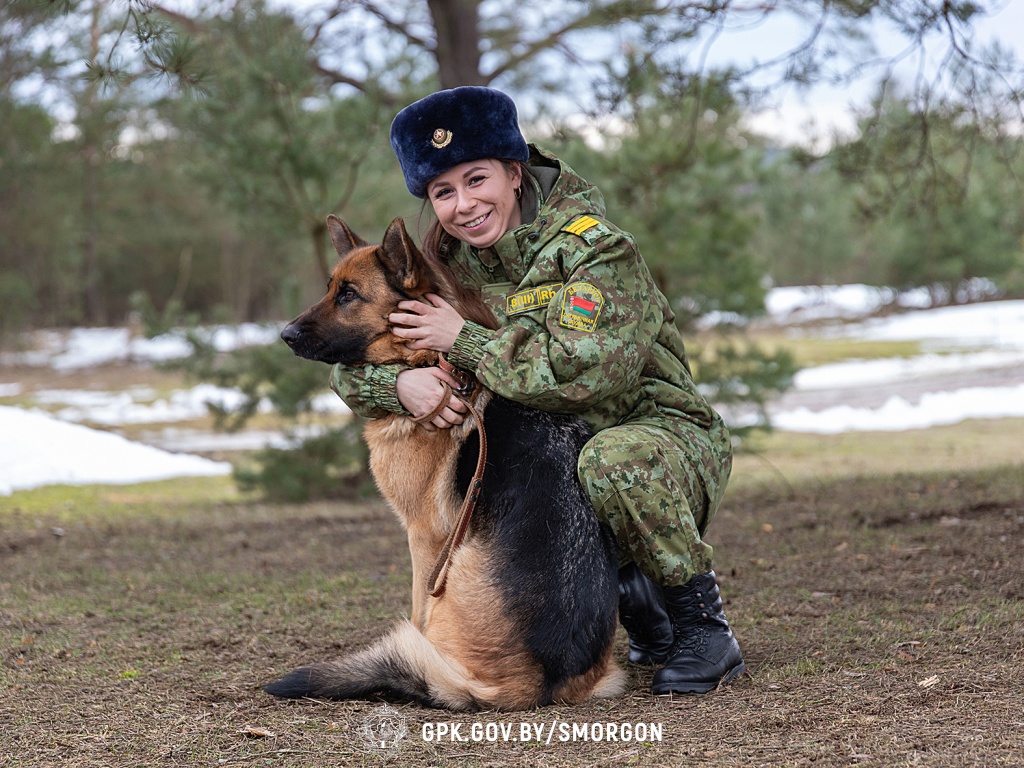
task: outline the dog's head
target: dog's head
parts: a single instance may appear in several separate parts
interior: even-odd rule
[[[380,245],[371,245],[358,236],[338,217],[331,215],[326,219],[331,240],[340,258],[331,275],[326,297],[290,322],[280,335],[297,356],[328,363],[354,365],[405,362],[412,366],[430,364],[436,360],[437,354],[428,350],[413,351],[406,348],[403,340],[392,333],[388,317],[402,300],[419,298],[430,291],[439,292],[441,279],[420,252],[407,233],[401,218],[396,218],[389,226]]]

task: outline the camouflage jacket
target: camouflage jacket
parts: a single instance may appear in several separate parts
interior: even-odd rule
[[[494,332],[467,321],[448,357],[453,364],[475,373],[480,383],[502,396],[543,410],[577,413],[596,430],[637,419],[681,418],[709,432],[718,457],[730,456],[728,431],[695,386],[670,304],[656,285],[631,236],[606,221],[602,193],[554,156],[531,146],[530,173],[533,190],[523,195],[523,224],[505,234],[494,246],[483,250],[464,245],[447,258],[463,284],[478,286],[502,326]],[[336,366],[330,379],[333,388],[357,414],[374,417],[404,411],[395,394],[396,365],[355,369]]]

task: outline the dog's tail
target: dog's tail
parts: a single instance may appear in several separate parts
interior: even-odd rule
[[[265,686],[264,691],[272,695],[286,698],[355,699],[381,695],[419,702],[425,706],[465,711],[474,711],[486,706],[491,691],[474,679],[460,663],[444,655],[419,631],[406,620],[391,633],[367,649],[336,661],[321,663],[297,669],[280,679]]]

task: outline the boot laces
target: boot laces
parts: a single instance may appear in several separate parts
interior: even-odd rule
[[[714,623],[714,615],[719,607],[717,592],[710,594],[704,590],[699,590],[689,596],[687,609],[683,614],[690,620],[678,623],[673,627],[675,636],[673,647],[673,654],[686,650],[694,654],[700,655],[707,650],[711,643],[711,633],[709,624]]]
[[[702,623],[698,623],[682,629],[683,630],[677,633],[673,647],[673,655],[685,650],[695,654],[700,654],[708,649],[710,642],[710,633],[707,627]]]

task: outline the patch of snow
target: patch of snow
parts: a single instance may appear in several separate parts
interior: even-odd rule
[[[144,435],[146,442],[167,450],[179,452],[250,451],[268,448],[287,449],[294,448],[302,440],[320,435],[325,431],[321,428],[311,427],[284,434],[280,431],[260,430],[243,430],[231,433],[218,433],[200,430],[192,430],[169,427],[156,433]]]
[[[0,494],[8,495],[14,491],[54,484],[126,484],[185,476],[209,476],[230,474],[232,465],[224,462],[215,462],[196,456],[172,453],[128,440],[118,435],[63,422],[41,413],[0,405],[0,488]]]
[[[998,369],[1016,365],[1024,365],[1024,349],[960,354],[940,354],[930,353],[910,358],[886,358],[867,360],[851,360],[803,369],[796,374],[793,385],[799,390],[827,389],[871,385],[929,377],[935,377],[967,370],[978,371]]]
[[[209,414],[208,403],[229,411],[238,410],[244,401],[244,395],[238,390],[219,387],[209,384],[200,384],[190,389],[173,391],[168,398],[153,399],[154,392],[143,388],[121,392],[62,390],[48,390],[36,393],[37,402],[44,404],[66,403],[70,406],[59,410],[54,414],[64,421],[85,422],[107,426],[181,421],[201,418]],[[257,410],[262,413],[272,412],[269,402],[262,401]]]
[[[936,346],[1024,350],[1024,301],[1016,300],[943,307],[920,312],[909,312],[880,319],[873,319],[844,328],[843,335],[847,337],[887,341],[924,341]]]
[[[133,337],[128,328],[77,328],[67,331],[46,330],[31,334],[32,348],[29,352],[0,354],[0,365],[48,366],[59,371],[77,370],[106,364],[128,362],[163,362],[186,357],[193,351],[183,331],[173,331],[153,338]],[[219,351],[229,351],[243,347],[269,344],[278,340],[281,324],[265,325],[246,323],[238,326],[223,326],[196,329],[196,335],[208,341]]]
[[[853,431],[900,431],[952,424],[968,419],[983,419],[1013,417],[1024,417],[1024,385],[1006,388],[970,388],[949,392],[926,393],[916,404],[898,396],[890,397],[881,408],[873,409],[837,406],[815,412],[805,408],[772,414],[772,424],[782,430],[823,434],[835,434]]]

